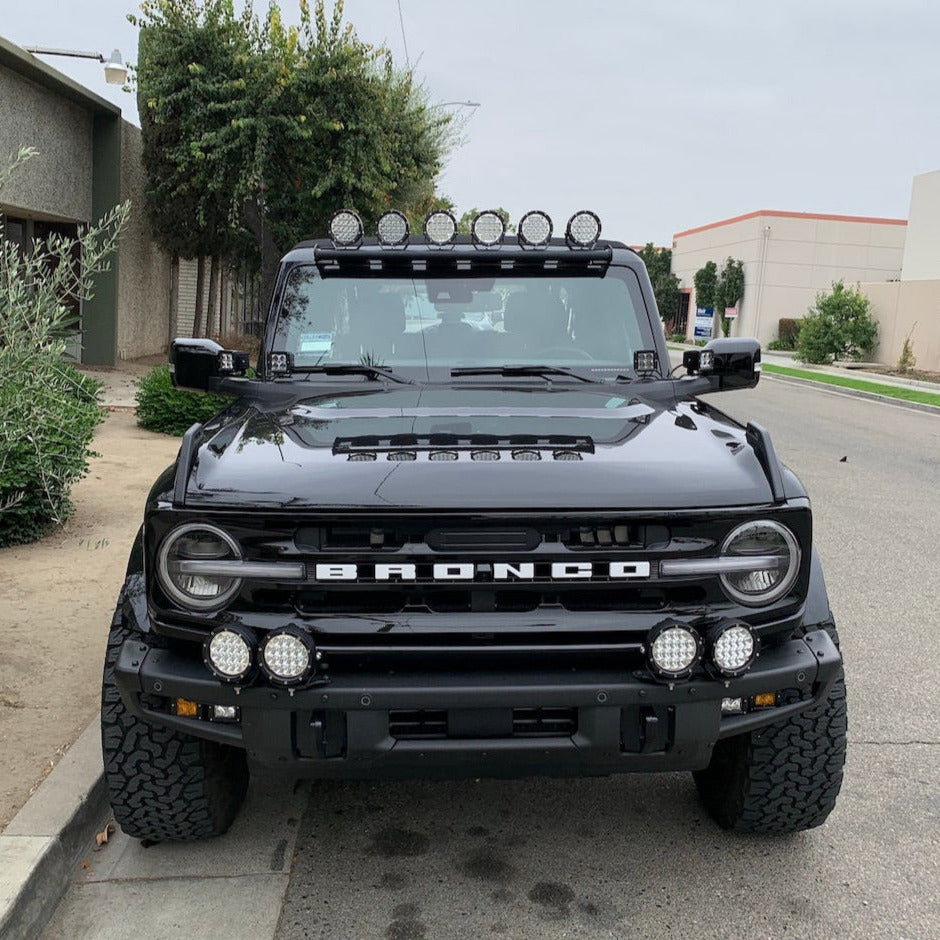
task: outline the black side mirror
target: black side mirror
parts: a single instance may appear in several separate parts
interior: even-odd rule
[[[213,381],[225,377],[243,375],[249,367],[250,361],[249,353],[240,351],[226,350],[217,343],[208,339],[175,338],[171,344],[169,357],[171,378],[174,386],[201,391],[209,391]]]
[[[761,365],[761,355],[760,344],[756,339],[746,338],[720,338],[712,340],[702,349],[686,351],[683,355],[683,366],[690,375],[698,374],[711,379],[716,391],[756,387],[760,377]]]

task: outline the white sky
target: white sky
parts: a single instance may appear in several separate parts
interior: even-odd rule
[[[760,208],[907,217],[912,175],[940,167],[940,56],[940,4],[910,0],[782,0],[778,3],[678,0],[401,0],[408,52],[434,101],[471,100],[482,104],[467,120],[465,145],[452,156],[440,186],[462,209],[503,205],[516,217],[535,206],[550,211],[559,230],[574,209],[592,207],[602,216],[605,235],[632,243],[669,244],[675,231]],[[109,51],[116,45],[130,62],[136,59],[136,32],[124,18],[137,7],[132,0],[0,0],[0,34],[16,43]],[[364,40],[386,44],[405,62],[397,0],[346,0],[346,16]],[[120,105],[128,119],[137,121],[134,98],[106,85],[99,64],[47,57],[45,61]],[[286,20],[297,21],[297,0],[281,0]]]

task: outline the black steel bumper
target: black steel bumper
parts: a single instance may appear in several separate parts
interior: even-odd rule
[[[819,629],[764,651],[747,675],[727,682],[708,680],[675,683],[673,688],[618,671],[482,672],[443,675],[398,673],[331,677],[329,682],[293,693],[263,685],[237,690],[217,681],[202,664],[172,651],[148,646],[144,637],[130,639],[123,645],[114,677],[127,708],[140,718],[200,737],[246,748],[251,761],[287,768],[303,776],[364,778],[559,775],[589,775],[621,772],[695,770],[707,765],[716,740],[761,727],[823,700],[842,667],[841,655],[826,631]],[[511,718],[503,734],[491,733],[513,709],[562,708],[577,715],[571,733],[530,737],[511,733]],[[398,712],[427,709],[448,714],[449,734],[413,739],[390,735],[390,721]],[[241,720],[232,724],[178,716],[150,705],[179,697],[207,705],[237,705]],[[721,700],[784,690],[796,701],[739,715],[721,715]]]

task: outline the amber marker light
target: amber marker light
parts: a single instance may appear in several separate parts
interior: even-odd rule
[[[196,702],[182,698],[176,698],[176,712],[177,716],[186,717],[198,717],[198,706]]]

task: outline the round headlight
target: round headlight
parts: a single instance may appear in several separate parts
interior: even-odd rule
[[[499,244],[503,238],[505,231],[505,223],[498,213],[492,210],[486,210],[476,215],[471,224],[471,230],[474,242],[487,247]]]
[[[313,668],[315,660],[315,653],[313,641],[309,634],[294,626],[273,631],[263,640],[261,648],[261,665],[264,672],[273,682],[286,685],[299,683],[308,677]]]
[[[729,677],[740,675],[752,665],[757,653],[757,640],[747,625],[740,623],[732,623],[718,629],[711,642],[711,661],[721,674]]]
[[[402,213],[395,210],[391,210],[380,217],[377,223],[377,236],[380,243],[386,246],[400,246],[407,242],[409,234],[409,224],[407,219]]]
[[[599,239],[601,231],[601,223],[599,218],[595,213],[588,210],[582,210],[574,214],[567,223],[566,238],[569,242],[581,247],[590,247]]]
[[[212,563],[239,562],[242,556],[237,542],[223,530],[207,523],[188,523],[175,528],[164,538],[157,555],[157,572],[159,583],[170,599],[180,606],[198,610],[211,610],[222,606],[240,590],[242,579],[211,573]]]
[[[540,247],[548,244],[552,236],[553,228],[551,219],[546,212],[535,210],[525,214],[519,222],[518,231],[520,240],[523,244],[535,247]]]
[[[455,240],[457,232],[457,224],[453,215],[445,210],[438,210],[433,212],[426,218],[424,230],[426,238],[430,243],[441,246],[450,244]]]
[[[723,544],[721,556],[747,559],[753,558],[754,566],[740,571],[728,572],[720,577],[725,591],[732,599],[747,605],[763,605],[782,597],[792,586],[798,575],[800,563],[800,550],[796,537],[786,526],[770,520],[759,520],[742,524],[733,530]]]
[[[235,625],[227,625],[218,628],[211,633],[204,643],[203,656],[205,663],[218,678],[226,682],[237,682],[245,680],[252,670],[254,663],[254,635],[246,628]]]
[[[697,633],[691,628],[678,624],[665,624],[653,631],[649,645],[649,663],[654,672],[665,678],[680,678],[689,674],[701,656],[701,641]]]
[[[344,209],[335,213],[329,224],[329,236],[336,246],[350,247],[357,244],[362,240],[363,228],[361,220],[357,214],[351,210]]]

